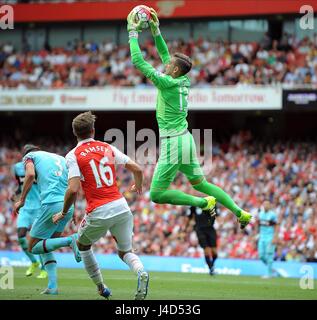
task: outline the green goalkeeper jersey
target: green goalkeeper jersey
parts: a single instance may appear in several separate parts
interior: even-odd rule
[[[176,78],[170,76],[157,71],[155,68],[145,61],[142,55],[137,38],[131,37],[129,41],[132,61],[136,68],[140,70],[147,78],[151,80],[158,90],[156,106],[156,116],[159,128],[160,136],[162,137],[178,135],[186,131],[188,126],[187,119],[188,96],[190,84],[190,80],[186,75]],[[164,64],[169,63],[170,57],[167,46],[161,35],[159,35],[154,37],[157,50]]]

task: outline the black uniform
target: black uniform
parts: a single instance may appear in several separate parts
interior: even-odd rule
[[[208,212],[202,210],[201,208],[192,206],[187,211],[187,215],[191,218],[195,217],[195,230],[198,238],[199,244],[202,248],[210,247],[215,248],[216,246],[217,236],[216,231],[214,227],[215,218],[217,214],[213,216]]]

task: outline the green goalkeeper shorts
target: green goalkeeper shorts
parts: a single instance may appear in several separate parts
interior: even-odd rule
[[[168,188],[175,178],[178,171],[183,172],[189,181],[200,179],[204,177],[204,175],[198,160],[196,150],[195,142],[190,132],[185,133],[185,134],[173,137],[163,138],[161,140],[160,154],[158,162],[155,169],[151,185],[151,190],[163,190]]]

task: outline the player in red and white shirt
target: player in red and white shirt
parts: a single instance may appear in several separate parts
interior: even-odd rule
[[[90,245],[96,242],[109,231],[116,240],[119,256],[138,276],[138,284],[135,299],[142,300],[147,296],[149,276],[138,256],[132,252],[133,216],[126,200],[120,192],[116,182],[116,164],[124,165],[126,169],[133,173],[135,182],[131,190],[141,195],[143,178],[142,169],[126,155],[113,146],[101,141],[94,140],[95,131],[94,127],[95,117],[91,112],[85,112],[74,118],[72,125],[74,133],[78,141],[78,145],[65,156],[68,169],[68,188],[65,195],[63,211],[53,217],[54,224],[64,218],[70,206],[74,203],[81,184],[87,203],[86,214],[79,227],[77,244],[86,270],[90,277],[97,286],[99,294],[106,298],[110,298],[111,292],[104,284],[101,272]]]

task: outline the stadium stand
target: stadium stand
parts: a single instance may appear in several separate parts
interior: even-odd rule
[[[207,87],[211,85],[257,84],[262,85],[281,83],[285,86],[317,86],[317,37],[298,39],[292,35],[285,33],[280,41],[266,42],[264,38],[262,43],[250,42],[235,42],[219,41],[213,42],[205,38],[187,41],[179,40],[169,41],[170,52],[183,52],[194,57],[194,66],[191,72],[192,84],[197,87]],[[51,47],[48,43],[40,51],[32,51],[25,47],[23,51],[17,51],[11,43],[0,44],[0,88],[38,89],[43,88],[66,88],[116,86],[141,86],[150,85],[146,79],[134,69],[130,61],[128,45],[118,45],[113,42],[96,43],[91,41],[83,42],[76,40],[70,41],[66,47]],[[147,40],[142,47],[145,58],[161,72],[164,68],[158,57],[153,41]]]
[[[315,142],[295,142],[287,141],[267,144],[252,138],[250,132],[241,132],[234,135],[226,142],[213,144],[212,157],[213,169],[207,178],[231,193],[240,205],[257,215],[264,199],[270,198],[278,215],[280,224],[279,239],[275,259],[282,261],[317,261],[317,146]],[[127,199],[135,216],[134,245],[137,252],[164,256],[182,256],[201,257],[204,253],[199,246],[192,224],[184,214],[185,208],[168,205],[157,205],[149,201],[149,184],[155,166],[148,165],[144,167],[146,177],[144,193],[139,199],[127,191],[132,179],[123,169],[118,172],[119,184]],[[16,185],[11,172],[11,165],[20,160],[21,156],[17,148],[2,143],[0,151],[0,249],[19,250],[15,226],[16,217],[12,212],[12,199]],[[244,233],[240,231],[233,215],[219,205],[220,215],[217,219],[219,257],[250,259],[257,259],[257,229],[255,225],[248,226]],[[95,248],[98,252],[111,253],[116,251],[114,241],[109,236],[97,243]],[[44,148],[64,155],[72,146],[46,140]],[[76,226],[84,215],[85,204],[82,194],[76,202]],[[173,185],[188,192],[191,188],[183,176],[179,176]],[[66,231],[71,234],[77,228],[72,223]]]

